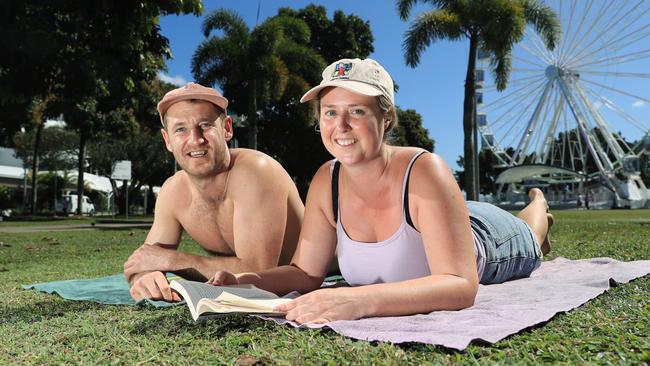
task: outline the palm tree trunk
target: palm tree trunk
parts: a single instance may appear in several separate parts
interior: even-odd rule
[[[36,121],[37,125],[33,148],[32,169],[32,180],[31,184],[32,188],[30,213],[33,217],[36,213],[37,201],[37,178],[39,167],[39,153],[40,139],[44,123],[41,119],[40,121]]]
[[[248,134],[249,148],[252,149],[257,150],[257,136],[258,132],[257,119],[257,113],[256,90],[256,80],[253,79],[251,82],[250,95],[248,122]]]
[[[82,131],[80,131],[79,153],[78,156],[78,168],[77,191],[77,215],[81,216],[83,211],[82,210],[84,190],[84,162],[86,139],[86,134]]]
[[[475,147],[472,141],[472,133],[474,128],[475,76],[475,68],[478,40],[476,35],[470,35],[470,44],[468,64],[465,85],[463,112],[464,151],[464,178],[466,196],[468,200],[478,200],[476,193],[474,168],[475,160],[474,156],[475,152]]]

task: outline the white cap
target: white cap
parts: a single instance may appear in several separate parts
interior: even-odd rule
[[[317,98],[321,90],[327,87],[341,87],[356,93],[369,96],[376,96],[383,95],[387,97],[394,106],[394,85],[392,79],[385,69],[376,61],[368,58],[363,60],[359,59],[341,59],[331,64],[323,71],[321,83],[304,94],[300,101],[304,103],[310,100]]]

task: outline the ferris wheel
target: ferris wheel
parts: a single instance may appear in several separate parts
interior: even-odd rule
[[[640,177],[639,156],[650,151],[650,1],[602,0],[549,1],[555,10],[562,25],[561,40],[553,51],[547,49],[535,31],[528,30],[523,42],[514,47],[512,58],[512,73],[507,88],[501,92],[488,83],[491,77],[483,77],[483,68],[477,70],[477,78],[480,82],[477,91],[477,124],[482,137],[483,147],[492,150],[496,165],[505,168],[497,180],[501,191],[513,190],[520,182],[533,181],[572,187],[574,191],[589,192],[606,206],[642,207],[650,202],[650,196]],[[480,60],[479,65],[485,65],[485,60]]]

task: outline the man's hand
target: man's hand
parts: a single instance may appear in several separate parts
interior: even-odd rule
[[[124,264],[124,273],[128,281],[131,282],[132,277],[136,274],[145,272],[162,271],[170,271],[174,269],[169,267],[172,262],[172,257],[176,252],[175,250],[165,248],[155,244],[144,244],[134,251]]]
[[[146,273],[135,280],[130,290],[131,296],[137,301],[139,301],[146,298],[154,300],[163,300],[169,302],[177,302],[181,300],[178,294],[171,289],[165,275],[159,271]]]

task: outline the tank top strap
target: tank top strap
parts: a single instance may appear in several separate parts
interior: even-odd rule
[[[410,216],[408,194],[408,186],[410,178],[410,173],[413,165],[418,157],[419,157],[427,151],[422,150],[415,154],[411,159],[407,167],[403,181],[402,195],[403,197],[403,216],[408,225],[415,229],[414,225]]]
[[[331,184],[332,205],[333,211],[334,222],[338,222],[338,183],[339,179],[340,163],[335,159],[330,166]]]

